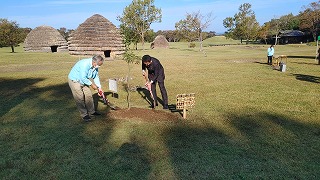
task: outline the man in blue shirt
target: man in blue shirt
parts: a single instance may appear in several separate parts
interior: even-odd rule
[[[267,53],[268,52],[267,54],[268,58],[268,64],[271,65],[272,65],[272,60],[274,53],[274,47],[272,44],[268,49]]]
[[[91,58],[79,60],[72,68],[68,76],[68,82],[74,98],[76,102],[77,107],[83,120],[87,122],[91,120],[90,115],[102,115],[95,111],[94,103],[92,95],[90,88],[91,86],[94,90],[98,90],[98,95],[101,96],[103,92],[100,81],[98,72],[98,68],[102,65],[104,61],[103,57],[99,55],[96,55]]]

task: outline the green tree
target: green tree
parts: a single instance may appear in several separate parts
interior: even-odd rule
[[[156,36],[156,33],[152,30],[148,30],[145,34],[145,40],[150,43],[151,42],[153,42]]]
[[[122,23],[126,30],[130,29],[134,33],[139,35],[142,43],[143,48],[144,50],[145,33],[149,30],[152,23],[157,22],[161,22],[162,15],[161,14],[161,9],[155,7],[154,2],[154,0],[133,0],[131,4],[124,9],[122,16],[118,16],[116,19]]]
[[[134,54],[130,48],[126,48],[125,53],[123,55],[123,60],[127,62],[128,68],[128,72],[125,84],[125,89],[127,93],[127,97],[128,109],[132,108],[131,107],[131,90],[130,86],[131,72],[131,64],[136,63],[134,64],[139,64],[140,62],[141,57],[138,56]]]
[[[294,16],[291,12],[290,14],[281,16],[279,19],[280,21],[280,28],[283,30],[298,30],[299,28],[299,22],[300,24],[298,16]]]
[[[60,27],[62,28],[57,29],[62,36],[63,36],[66,41],[68,41],[69,38],[71,33],[75,30],[71,29],[67,29],[64,27]]]
[[[137,49],[137,45],[139,41],[139,35],[138,35],[133,27],[126,26],[126,24],[121,24],[120,27],[120,31],[123,36],[125,46],[127,47],[125,48],[129,48],[132,43],[134,44],[136,51]]]
[[[156,35],[164,35],[168,41],[169,42],[176,42],[180,41],[181,38],[184,38],[180,36],[179,31],[177,30],[167,30],[163,31],[159,30],[160,31],[157,31]]]
[[[281,28],[281,23],[280,19],[274,18],[275,19],[271,19],[270,24],[269,33],[271,36],[275,36],[275,41],[274,45],[277,45],[279,37],[279,34],[282,29]]]
[[[299,29],[299,18],[291,13],[290,14],[282,16],[279,18],[273,18],[268,22],[264,24],[268,24],[268,31],[267,35],[270,37],[274,36],[275,37],[275,41],[274,45],[277,45],[280,31],[287,30],[295,30]]]
[[[254,11],[251,10],[251,4],[247,3],[243,3],[245,4],[241,4],[239,8],[239,12],[234,15],[234,17],[228,17],[223,20],[223,24],[226,29],[227,27],[227,31],[226,33],[227,37],[235,39],[240,39],[242,44],[242,40],[244,39],[248,42],[250,40],[255,40],[258,36],[258,32],[260,27],[259,24],[256,19]]]
[[[299,16],[300,18],[300,29],[305,30],[307,30],[311,32],[313,36],[314,40],[316,40],[317,36],[318,31],[319,33],[320,27],[320,0],[317,2],[313,2],[309,4],[310,5],[304,7],[304,11],[300,12]]]
[[[184,38],[186,38],[188,42],[193,42],[191,41],[198,40],[200,43],[200,51],[202,51],[203,45],[202,47],[203,37],[203,30],[205,30],[210,24],[213,19],[211,17],[212,13],[209,13],[205,16],[203,16],[199,11],[197,12],[191,13],[187,13],[185,19],[181,20],[175,24],[175,28],[182,34]]]
[[[187,14],[186,17],[187,18],[179,21],[180,22],[175,23],[175,27],[178,32],[179,32],[179,36],[180,36],[188,42],[189,42],[189,47],[191,42],[196,40],[197,38],[197,34],[194,28],[187,22],[192,21],[192,18],[190,14]]]
[[[267,44],[267,40],[269,36],[270,23],[268,22],[264,24],[264,26],[263,24],[259,30],[258,37],[264,41],[265,43],[266,44]]]
[[[19,43],[23,42],[27,34],[26,35],[27,31],[25,29],[19,28],[19,25],[14,21],[9,21],[6,19],[0,19],[0,46],[10,46],[13,53],[14,51],[14,47],[18,46],[19,44]]]

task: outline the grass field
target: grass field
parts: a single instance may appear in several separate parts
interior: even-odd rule
[[[65,53],[24,53],[21,46],[17,48],[15,53],[10,53],[10,48],[0,48],[1,117],[0,124],[0,179],[320,179],[320,67],[314,59],[315,47],[304,45],[279,45],[275,47],[275,55],[284,54],[288,56],[286,72],[280,72],[267,65],[266,51],[269,45],[250,45],[208,46],[214,44],[237,44],[237,42],[226,40],[211,39],[204,42],[204,52],[199,52],[199,46],[193,49],[188,48],[186,43],[171,43],[169,49],[139,50],[134,52],[140,56],[147,54],[157,57],[165,67],[166,83],[170,104],[175,104],[175,96],[180,93],[196,93],[196,107],[188,111],[188,118],[174,121],[161,121],[135,118],[127,119],[115,119],[108,116],[109,109],[99,101],[98,110],[108,115],[96,118],[90,123],[82,123],[67,83],[67,76],[70,69],[76,61],[84,57],[72,56]],[[107,91],[109,78],[123,78],[127,76],[128,66],[123,60],[106,61],[100,70],[101,81]],[[144,81],[141,75],[141,65],[131,64],[132,86],[143,86]],[[118,91],[119,98],[108,96],[110,101],[123,108],[127,108],[126,93],[120,82]],[[132,107],[145,108],[149,106],[138,92],[133,92],[131,102]]]

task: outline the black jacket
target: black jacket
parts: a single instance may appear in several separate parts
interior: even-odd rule
[[[159,60],[153,57],[151,57],[151,64],[147,66],[143,63],[142,64],[142,70],[148,70],[148,74],[149,80],[152,80],[154,82],[158,81],[159,82],[163,82],[165,78],[164,69]]]

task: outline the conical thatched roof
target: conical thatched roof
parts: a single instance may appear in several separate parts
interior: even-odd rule
[[[166,38],[164,38],[166,37],[162,35],[158,35],[151,44],[151,46],[152,50],[154,48],[169,48],[169,44]]]
[[[38,52],[57,52],[68,51],[68,46],[67,42],[63,37],[57,30],[52,27],[43,25],[43,26],[36,27],[35,29],[31,30],[29,34],[27,36],[24,42],[24,49],[25,51]]]
[[[96,14],[91,17],[87,19],[84,23],[80,24],[78,28],[72,33],[69,39],[69,53],[72,55],[93,55],[97,54],[102,55],[113,58],[123,53],[125,48],[122,37],[119,30],[109,20],[98,14]]]

